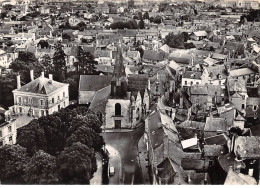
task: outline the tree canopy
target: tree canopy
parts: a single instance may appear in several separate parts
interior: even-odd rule
[[[189,48],[191,46],[184,43],[188,40],[188,34],[184,32],[183,33],[175,35],[174,33],[169,33],[165,38],[165,45],[166,43],[169,47],[176,48],[185,48],[185,47]]]
[[[89,184],[89,182],[97,168],[96,163],[95,152],[103,153],[102,148],[103,150],[104,141],[102,136],[100,136],[101,130],[101,123],[96,114],[84,107],[79,107],[72,109],[63,109],[58,112],[51,115],[40,117],[39,119],[31,121],[29,124],[19,129],[17,135],[17,145],[5,146],[0,148],[0,180],[4,183],[46,184]]]

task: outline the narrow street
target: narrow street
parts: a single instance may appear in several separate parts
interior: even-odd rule
[[[137,129],[130,132],[108,132],[102,133],[107,146],[107,150],[109,151],[110,155],[110,166],[115,166],[115,175],[110,178],[109,184],[124,184],[128,185],[133,184],[142,184],[143,182],[142,174],[139,162],[140,163],[138,155],[138,142],[142,136],[144,132],[144,124]]]
[[[94,173],[93,177],[90,181],[90,185],[102,185],[102,157],[98,154],[96,154],[97,167],[97,171]]]

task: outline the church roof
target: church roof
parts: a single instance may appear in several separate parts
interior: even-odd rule
[[[79,87],[79,91],[97,91],[111,84],[111,78],[113,77],[106,75],[80,75]]]

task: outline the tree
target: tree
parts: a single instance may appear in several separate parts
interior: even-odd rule
[[[13,73],[8,73],[5,75],[0,75],[0,104],[2,104],[4,108],[8,108],[8,107],[13,105],[14,103],[14,101],[12,91],[17,88],[17,86],[16,75]]]
[[[57,170],[56,161],[56,157],[52,156],[49,154],[41,150],[39,150],[39,151],[35,153],[26,166],[26,168],[24,178],[26,183],[29,184],[53,184],[58,182]]]
[[[22,177],[25,173],[25,169],[27,162],[29,159],[25,148],[24,148],[19,145],[6,145],[2,147],[0,147],[0,178],[2,183],[5,184],[23,184],[24,182]]]
[[[183,33],[176,35],[173,33],[169,33],[165,38],[165,45],[166,43],[169,47],[176,48],[185,48],[184,45],[184,44],[187,40],[188,38],[187,33],[184,33],[183,31]],[[188,47],[190,46],[185,45]]]
[[[81,143],[73,143],[71,147],[66,147],[63,152],[59,155],[57,160],[58,166],[58,170],[59,176],[62,182],[66,184],[89,184],[89,182],[97,168],[94,150]]]
[[[83,51],[82,47],[79,46],[77,50],[77,57],[78,61],[74,63],[74,65],[79,73],[81,74],[85,74],[90,75],[96,74],[96,69],[97,61],[94,60],[94,56],[92,55],[88,52]]]
[[[45,54],[42,58],[41,63],[43,66],[44,71],[47,75],[49,74],[53,74],[54,72],[54,67],[52,61],[52,60],[48,54]]]
[[[62,48],[62,46],[61,42],[58,42],[55,46],[55,52],[53,58],[53,62],[54,68],[56,79],[57,81],[61,81],[61,82],[63,81],[65,76],[67,72],[66,59],[66,55]]]
[[[128,8],[133,8],[134,6],[134,0],[128,0]]]
[[[104,141],[102,136],[101,136],[91,128],[87,126],[82,125],[82,126],[77,129],[66,141],[66,145],[69,146],[70,146],[74,143],[79,142],[83,144],[84,144],[90,148],[94,148],[95,151],[100,151],[104,145]]]
[[[144,21],[143,20],[140,20],[139,24],[138,22],[138,28],[140,29],[144,29],[145,27]]]
[[[76,82],[77,78],[66,78],[68,79],[64,80],[64,83],[68,83],[69,85],[69,100],[77,100],[78,98],[78,84],[77,80]]]
[[[32,120],[30,123],[25,126],[20,128],[17,133],[17,143],[27,149],[27,151],[30,156],[35,155],[33,154],[39,150],[42,150],[47,151],[47,141],[45,137],[45,133],[43,127],[40,126],[38,120]]]
[[[36,77],[38,77],[43,69],[43,68],[42,64],[38,62],[38,61],[33,53],[24,51],[20,51],[18,55],[18,58],[14,60],[11,64],[9,68],[18,73],[21,75],[21,81],[25,83],[27,83],[31,81],[30,78],[30,70],[34,70],[34,73]]]
[[[153,21],[153,22],[158,24],[162,23],[162,19],[164,19],[160,16],[156,16]]]
[[[146,11],[143,16],[143,19],[149,19],[149,13]]]

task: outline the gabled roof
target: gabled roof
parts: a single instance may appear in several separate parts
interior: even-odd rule
[[[201,37],[201,36],[206,37],[208,35],[206,31],[198,31],[194,32],[195,35]]]
[[[69,84],[62,83],[52,80],[52,81],[49,79],[44,77],[40,77],[36,79],[23,86],[19,89],[13,90],[16,91],[30,93],[44,94],[47,95]]]
[[[166,57],[166,53],[161,51],[159,52],[151,50],[145,50],[144,52],[143,59],[147,59],[151,60],[160,61],[164,60]]]
[[[216,145],[204,145],[204,155],[207,157],[217,157],[222,155],[226,155],[224,154],[228,153],[228,148],[226,146]]]
[[[111,76],[103,75],[80,75],[79,87],[79,91],[97,91],[111,84],[111,80],[112,78]]]

